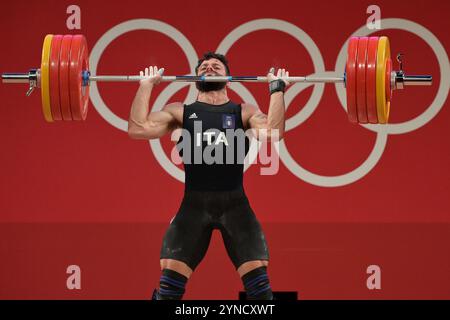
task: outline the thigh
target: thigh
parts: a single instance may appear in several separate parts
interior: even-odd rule
[[[222,235],[227,252],[235,267],[237,269],[245,262],[257,260],[269,260],[269,254],[267,244],[263,230],[248,202],[245,198],[240,204],[232,207],[223,215],[221,230]]]
[[[183,262],[193,270],[194,270],[203,258],[206,252],[210,242],[212,231],[208,224],[207,218],[204,213],[184,202],[183,202],[178,212],[170,224],[164,236],[160,254],[160,259],[171,259]]]

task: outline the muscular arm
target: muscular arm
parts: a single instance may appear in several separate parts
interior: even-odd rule
[[[271,95],[269,108],[267,116],[258,107],[251,105],[246,105],[249,114],[248,117],[248,126],[253,129],[258,139],[265,138],[269,140],[273,139],[275,140],[281,140],[283,137],[285,129],[285,111],[284,96],[282,92],[277,92]]]
[[[145,140],[158,138],[170,132],[178,126],[177,118],[175,114],[182,105],[179,103],[174,103],[166,105],[161,111],[149,113],[149,102],[153,86],[154,85],[146,83],[148,84],[141,84],[132,103],[128,124],[128,133],[131,138],[136,139],[145,139]]]

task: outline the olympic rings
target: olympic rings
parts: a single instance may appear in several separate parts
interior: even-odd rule
[[[450,74],[450,66],[447,54],[443,46],[431,32],[421,25],[406,19],[390,18],[381,20],[382,29],[397,29],[411,32],[423,39],[433,50],[438,60],[440,71],[440,84],[437,95],[431,105],[419,116],[403,123],[391,124],[380,126],[369,124],[359,124],[362,126],[377,133],[376,142],[368,158],[357,168],[347,173],[336,176],[321,176],[308,171],[300,166],[289,153],[284,140],[275,144],[275,148],[279,154],[282,161],[289,171],[299,178],[313,185],[325,187],[335,187],[347,185],[359,180],[375,167],[382,155],[387,142],[388,134],[400,134],[416,130],[434,118],[445,103],[450,86],[450,77],[443,76]],[[336,61],[335,72],[325,72],[322,55],[311,38],[302,30],[294,25],[282,20],[272,19],[257,19],[245,23],[231,31],[218,46],[217,52],[226,53],[236,41],[248,33],[259,30],[274,30],[288,33],[303,45],[311,56],[315,70],[315,75],[328,76],[337,76],[344,73],[347,48],[347,42],[343,45]],[[91,72],[95,75],[98,62],[104,50],[112,40],[127,32],[135,30],[153,30],[166,34],[182,48],[193,71],[197,62],[197,55],[191,44],[180,31],[161,21],[148,19],[137,19],[124,22],[112,28],[103,35],[94,46],[90,58]],[[297,114],[286,120],[286,131],[293,129],[307,120],[318,106],[324,91],[324,84],[297,83],[287,90],[285,97],[286,109],[297,95],[308,86],[314,85],[313,93],[305,106]],[[104,119],[119,130],[127,131],[127,121],[116,116],[105,104],[100,96],[96,83],[91,83],[91,99],[94,106]],[[184,182],[184,176],[183,171],[173,164],[165,154],[159,140],[150,140],[150,145],[159,163],[168,173],[179,181]],[[157,98],[152,110],[158,110],[179,90],[189,84],[171,83],[161,93]],[[242,97],[244,101],[258,105],[255,99],[241,83],[232,83],[230,88]],[[245,170],[254,160],[259,146],[253,140]],[[340,102],[345,111],[345,88],[337,83],[335,87]],[[352,36],[367,36],[374,32],[364,25],[352,34]],[[196,92],[194,84],[190,84],[189,92],[184,102],[194,101]]]

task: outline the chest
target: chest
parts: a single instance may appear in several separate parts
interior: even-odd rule
[[[191,132],[203,132],[214,129],[222,132],[229,131],[233,131],[237,129],[243,129],[243,125],[240,113],[239,113],[234,110],[230,110],[223,112],[216,112],[197,110],[185,110],[185,114],[183,118],[183,128]]]
[[[183,119],[183,138],[178,141],[184,141],[185,143],[189,141],[196,147],[203,148],[209,146],[233,148],[233,150],[236,146],[245,145],[247,139],[242,121],[240,108],[228,108],[225,110],[209,111],[190,108],[185,108]]]

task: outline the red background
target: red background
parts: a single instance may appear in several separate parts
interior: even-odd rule
[[[87,122],[47,124],[42,117],[39,91],[25,98],[26,85],[0,85],[1,112],[0,140],[3,151],[0,160],[0,272],[0,298],[148,298],[159,277],[159,248],[165,229],[178,208],[184,187],[160,166],[146,141],[130,140],[126,133],[117,129],[104,120],[91,104]],[[278,175],[260,176],[260,165],[253,165],[245,174],[245,186],[251,203],[266,232],[271,252],[270,274],[274,291],[298,291],[301,298],[450,298],[449,254],[450,232],[449,106],[447,101],[438,114],[424,126],[409,133],[389,136],[383,155],[377,164],[366,176],[349,185],[332,188],[314,186],[296,177],[281,163]],[[22,1],[2,3],[0,13],[2,48],[0,52],[0,72],[24,72],[39,65],[43,38],[47,34],[83,33],[91,49],[102,35],[114,26],[127,20],[145,18],[163,21],[181,31],[194,47],[197,54],[216,49],[225,36],[242,24],[255,19],[268,18],[284,20],[301,28],[313,39],[322,54],[326,70],[333,70],[339,51],[351,34],[365,24],[370,1],[322,2],[286,1],[281,3],[232,1],[220,2],[79,1],[81,12],[81,30],[68,30],[66,8],[72,3],[64,1]],[[327,85],[318,107],[308,121],[286,133],[285,141],[292,156],[305,168],[317,174],[340,175],[355,169],[367,158],[375,142],[376,134],[357,125],[349,124],[332,85]],[[190,73],[185,55],[174,41],[160,33],[140,30],[121,35],[107,47],[98,65],[97,74],[137,74],[144,66],[156,64],[166,69],[168,75]],[[228,55],[231,70],[234,75],[264,74],[270,66],[285,67],[294,75],[307,75],[314,71],[312,60],[301,43],[283,32],[265,30],[248,34],[233,45]],[[440,80],[439,64],[431,48],[419,37],[406,31],[387,30],[374,33],[390,36],[392,53],[405,52],[405,71],[413,73],[432,74],[435,80],[432,87],[409,88],[394,93],[391,123],[399,123],[415,118],[427,109],[436,95]],[[239,279],[227,257],[219,235],[215,233],[207,256],[188,284],[187,299],[234,299],[241,288]],[[407,19],[423,25],[436,36],[448,52],[449,40],[448,1],[380,1],[381,17]],[[99,89],[104,101],[115,114],[126,120],[137,87],[135,83],[100,83]],[[69,291],[65,286],[65,268],[75,263],[82,268],[82,291]],[[365,286],[366,268],[373,263],[382,268],[382,290],[370,291]],[[258,84],[245,84],[265,112],[269,99],[266,86]],[[287,112],[288,118],[301,109],[312,93],[309,87],[295,98]],[[180,90],[170,101],[183,101],[188,90]],[[223,274],[219,288],[208,287],[218,274]],[[153,93],[152,102],[166,85],[162,84]],[[162,139],[166,151],[171,149],[170,139]],[[231,98],[240,102],[240,97],[230,91]]]

